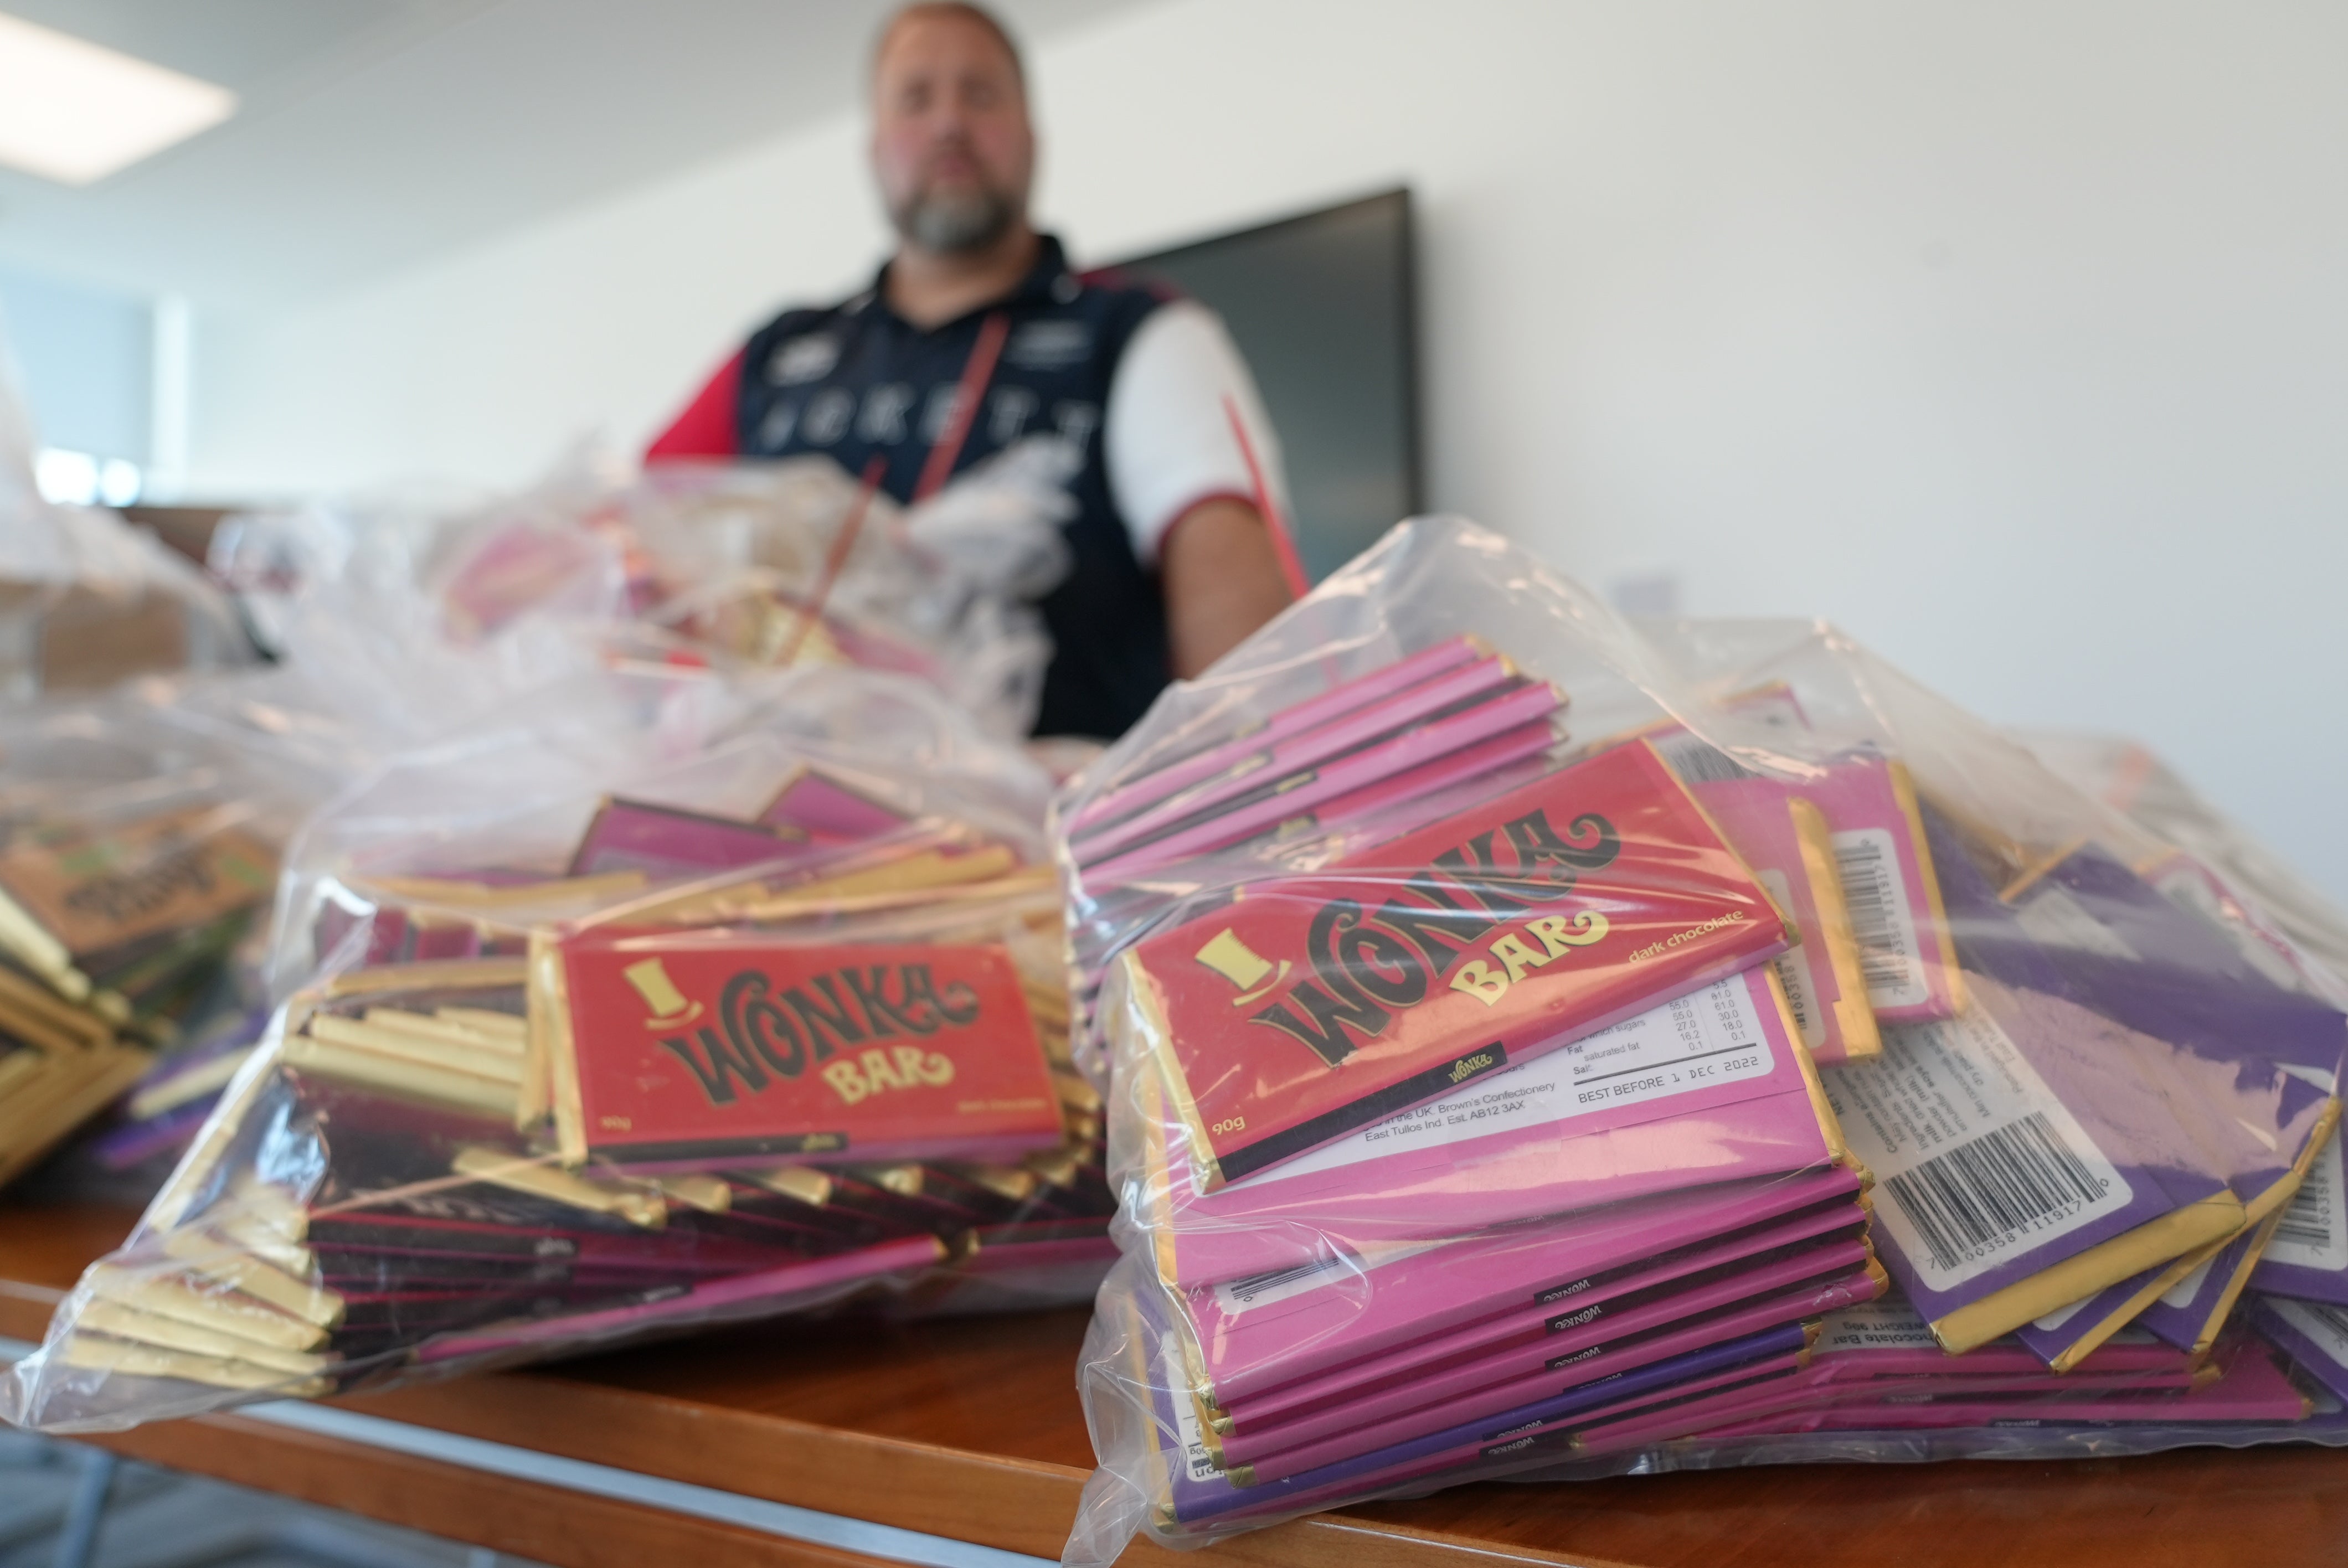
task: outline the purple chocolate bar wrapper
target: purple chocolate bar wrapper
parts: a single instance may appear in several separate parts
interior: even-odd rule
[[[2348,1309],[2329,1302],[2307,1301],[2265,1295],[2254,1300],[2250,1316],[2254,1326],[2286,1354],[2305,1373],[2343,1399],[2348,1401]]]
[[[1927,806],[1925,821],[1966,975],[1969,1013],[1947,1023],[1886,1030],[1886,1057],[1826,1073],[1829,1093],[1858,1155],[1878,1168],[1878,1228],[1886,1261],[1910,1297],[1933,1321],[2105,1241],[2227,1188],[2236,1153],[2206,1147],[2210,1128],[2231,1117],[2249,1126],[2287,1126],[2301,1116],[2312,1128],[2321,1101],[2270,1063],[2218,1061],[2127,1029],[2074,998],[2061,972],[1974,866],[1956,834]],[[2018,1120],[1965,1135],[1911,1179],[1870,1130],[1864,1103],[1868,1074],[1909,1070],[1910,1052],[1941,1049],[1962,1063],[1981,1051],[1982,1018],[1997,1029],[2054,1100],[2036,1131]],[[1995,1260],[1962,1259],[1935,1283],[1909,1254],[1910,1238],[1931,1234],[1917,1214],[1946,1214],[1953,1203],[1936,1184],[1949,1180],[1962,1197],[1975,1179],[1947,1156],[1971,1143],[1986,1156],[2035,1158],[2043,1130],[2083,1165],[2076,1184],[2046,1184],[2046,1218],[2078,1215],[2050,1235],[2043,1225],[1998,1232]],[[2074,1118],[2089,1148],[2074,1150],[2060,1117]],[[1944,1242],[1957,1234],[1943,1222]]]

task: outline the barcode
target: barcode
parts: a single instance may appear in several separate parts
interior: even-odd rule
[[[1220,1287],[1221,1292],[1236,1302],[1248,1305],[1263,1293],[1294,1282],[1343,1267],[1354,1266],[1351,1258],[1325,1258],[1307,1264],[1233,1281]]]
[[[1682,734],[1664,741],[1660,747],[1668,764],[1687,783],[1715,783],[1761,776],[1740,764],[1725,753],[1692,734]]]
[[[1957,1145],[1885,1183],[1886,1189],[1915,1228],[1941,1269],[1957,1268],[1966,1249],[1987,1246],[2075,1202],[2093,1203],[2104,1194],[2099,1184],[2043,1111]]]
[[[2308,1301],[2299,1301],[2293,1304],[2303,1311],[2316,1317],[2344,1338],[2348,1338],[2348,1309],[2339,1306]]]
[[[2325,1214],[2324,1194],[2315,1182],[2304,1182],[2294,1195],[2276,1230],[2273,1239],[2320,1248],[2329,1246],[2332,1239]]]
[[[1855,939],[1859,947],[1863,977],[1869,993],[1907,991],[1914,983],[1910,958],[1903,941],[1896,889],[1884,845],[1871,835],[1838,835],[1835,851]]]

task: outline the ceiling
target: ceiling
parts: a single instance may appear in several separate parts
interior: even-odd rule
[[[855,103],[872,33],[895,0],[0,0],[0,10],[233,88],[242,100],[234,119],[98,183],[74,190],[0,169],[0,260],[63,278],[142,292],[180,292],[212,307],[276,304],[346,287],[807,125]],[[1140,0],[1000,0],[998,12],[1032,43]]]

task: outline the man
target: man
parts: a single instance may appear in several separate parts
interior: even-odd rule
[[[1171,675],[1192,676],[1276,613],[1291,598],[1257,496],[1276,481],[1276,452],[1249,374],[1217,319],[1202,307],[1109,277],[1073,273],[1056,239],[1036,233],[1026,218],[1035,152],[1021,59],[1003,26],[975,5],[920,3],[898,12],[881,34],[873,63],[872,169],[900,246],[869,290],[835,307],[788,311],[757,333],[649,450],[647,458],[827,454],[860,476],[878,460],[883,487],[899,500],[911,500],[1026,434],[1056,430],[1080,448],[1084,462],[1070,487],[1078,513],[1063,528],[1075,567],[1039,608],[1056,642],[1036,733],[1115,736],[1132,724]]]

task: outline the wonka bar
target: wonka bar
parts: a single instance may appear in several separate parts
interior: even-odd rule
[[[2320,1148],[2305,1179],[2285,1210],[2273,1237],[2254,1266],[2250,1282],[2260,1293],[2348,1305],[2348,1182],[2343,1182],[2343,1135],[2337,1129]],[[2322,1079],[2319,1085],[2329,1090],[2333,1082]]]
[[[1696,1318],[1574,1352],[1559,1365],[1532,1375],[1436,1399],[1383,1418],[1290,1423],[1295,1430],[1278,1443],[1263,1439],[1264,1453],[1234,1477],[1246,1485],[1292,1475],[1447,1426],[1498,1414],[1551,1394],[1682,1354],[1807,1318],[1879,1295],[1886,1286],[1882,1272],[1871,1263],[1859,1269],[1822,1277],[1740,1303]],[[1252,1451],[1259,1444],[1251,1439],[1242,1446]]]
[[[1732,1306],[1765,1292],[1867,1266],[1872,1259],[1864,1239],[1847,1225],[1839,1235],[1784,1240],[1807,1227],[1788,1224],[1763,1239],[1774,1244],[1762,1253],[1721,1257],[1718,1252],[1694,1259],[1702,1268],[1656,1280],[1633,1277],[1627,1287],[1595,1299],[1561,1302],[1482,1330],[1445,1336],[1335,1374],[1246,1400],[1226,1403],[1216,1424],[1233,1459],[1252,1457],[1238,1445],[1277,1444],[1288,1434],[1355,1412],[1365,1416],[1394,1414],[1437,1389],[1445,1396],[1545,1370],[1599,1347]]]
[[[1791,937],[1784,917],[1651,746],[1632,743],[1310,876],[1244,888],[1234,903],[1141,942],[1122,960],[1146,1048],[1159,1064],[1209,1189],[1269,1167],[1703,986],[1784,949]]]
[[[1184,860],[1244,842],[1310,811],[1341,801],[1431,762],[1464,750],[1531,733],[1545,744],[1554,737],[1551,721],[1565,701],[1554,688],[1511,675],[1371,742],[1342,753],[1321,764],[1257,782],[1241,781],[1234,794],[1187,812],[1170,824],[1156,825],[1137,841],[1086,866],[1087,871],[1107,880],[1139,876]]]
[[[1272,795],[1291,794],[1322,767],[1396,736],[1416,725],[1474,708],[1529,685],[1504,659],[1490,656],[1448,671],[1365,708],[1249,752],[1234,764],[1116,821],[1074,833],[1071,852],[1085,864],[1107,860],[1133,847]],[[1533,701],[1533,717],[1543,717],[1558,704]]]
[[[1830,1401],[1822,1409],[1797,1408],[1771,1414],[1748,1413],[1701,1433],[1718,1440],[1766,1433],[1848,1430],[1946,1430],[1978,1427],[2044,1427],[2172,1424],[2292,1423],[2305,1419],[2312,1409],[2307,1398],[2286,1376],[2267,1347],[2251,1337],[2220,1348],[2215,1379],[2184,1390],[2059,1390],[2035,1395],[1900,1399],[1874,1401]],[[1623,1447],[1689,1431],[1684,1422],[1673,1422],[1678,1430],[1622,1433]]]
[[[806,835],[683,809],[609,797],[601,805],[575,851],[566,874],[575,878],[635,870],[654,877],[688,876],[804,856],[808,853]]]
[[[1128,819],[1179,793],[1220,776],[1238,776],[1264,771],[1279,745],[1352,714],[1372,710],[1426,682],[1487,656],[1476,640],[1461,635],[1382,665],[1359,677],[1283,708],[1235,737],[1152,765],[1099,793],[1071,817],[1071,836],[1080,840],[1107,824]]]
[[[1967,1009],[1950,1023],[1887,1030],[1885,1059],[1825,1074],[1851,1146],[1881,1178],[1877,1212],[1888,1263],[1952,1350],[1966,1348],[2237,1235],[2251,1219],[2230,1182],[2309,1148],[2327,1112],[2322,1095],[2254,1054],[2224,1050],[2195,1015],[2178,1012],[2178,1041],[2145,1033],[2089,1003],[2108,1000],[2108,988],[2083,993],[2075,948],[2059,963],[1986,882],[1955,829],[1928,807],[1925,818],[1967,974]],[[1947,1100],[1926,1086],[1931,1078],[1979,1085],[1969,1101]],[[2245,1151],[2252,1129],[2273,1139],[2272,1150]],[[1991,1179],[2005,1195],[1983,1204]]]
[[[1255,1176],[1202,1194],[1189,1164],[1189,1145],[1161,1114],[1145,1131],[1159,1266],[1169,1283],[1187,1290],[1357,1255],[1401,1244],[1468,1236],[1499,1225],[1697,1189],[1718,1199],[1724,1225],[1739,1211],[1736,1182],[1823,1171],[1851,1163],[1807,1058],[1795,1041],[1773,971],[1759,965],[1495,1075],[1477,1079],[1433,1105],[1406,1112]],[[1702,1226],[1700,1218],[1681,1231],[1660,1233],[1659,1247]],[[1146,1105],[1161,1102],[1148,1080],[1142,1083]]]
[[[1194,1413],[1158,1389],[1165,1430],[1174,1431],[1182,1447],[1165,1455],[1170,1465],[1169,1494],[1160,1506],[1169,1522],[1176,1525],[1288,1513],[1363,1497],[1403,1481],[1457,1470],[1465,1480],[1485,1472],[1488,1461],[1515,1460],[1540,1437],[1587,1414],[1658,1389],[1706,1387],[1802,1362],[1814,1327],[1796,1322],[1632,1369],[1488,1417],[1457,1424],[1296,1474],[1240,1487],[1212,1461]]]
[[[2170,1101],[2172,1109],[2217,1160],[2245,1211],[2241,1229],[2219,1245],[2204,1246],[2019,1329],[2022,1338],[2062,1370],[2122,1323],[2136,1320],[2180,1344],[2207,1348],[2331,1130],[2338,1111],[2322,1084],[2333,1077],[2348,1034],[2348,1016],[2316,999],[2280,987],[2204,921],[2172,903],[2117,859],[2093,845],[2078,845],[2027,872],[1998,896],[2011,921],[1971,921],[1967,938],[1986,966],[2069,997],[2144,1036],[2183,1048],[2182,1063],[2232,1064],[2234,1073]]]
[[[2280,1296],[2260,1296],[2253,1303],[2250,1316],[2253,1325],[2304,1373],[2341,1399],[2348,1400],[2348,1309],[2331,1302],[2300,1300]]]
[[[1000,944],[790,942],[722,930],[572,936],[551,944],[560,984],[541,985],[531,999],[549,1022],[559,1143],[568,1161],[601,1156],[640,1169],[705,1169],[770,1157],[884,1160],[944,1157],[1013,1159],[1057,1145],[1063,1134],[1060,1103],[1012,952]]]
[[[276,855],[240,825],[241,814],[232,806],[189,806],[100,829],[68,825],[17,835],[0,854],[0,944],[26,968],[73,1000],[85,1000],[108,970],[130,965],[152,944],[178,934],[207,930],[247,914],[267,900],[275,886]]]
[[[1292,1385],[1435,1336],[1525,1309],[1549,1309],[1720,1242],[1755,1233],[1792,1216],[1817,1215],[1849,1225],[1864,1221],[1859,1176],[1846,1168],[1831,1167],[1792,1176],[1702,1188],[1454,1241],[1395,1244],[1242,1279],[1196,1287],[1175,1296],[1209,1396],[1218,1406]]]
[[[1653,736],[1653,743],[1704,805],[1800,932],[1799,945],[1773,959],[1806,1048],[1821,1065],[1876,1055],[1881,1047],[1827,821],[1815,804],[1794,792],[1793,786],[1750,771],[1691,733],[1683,731]]]

